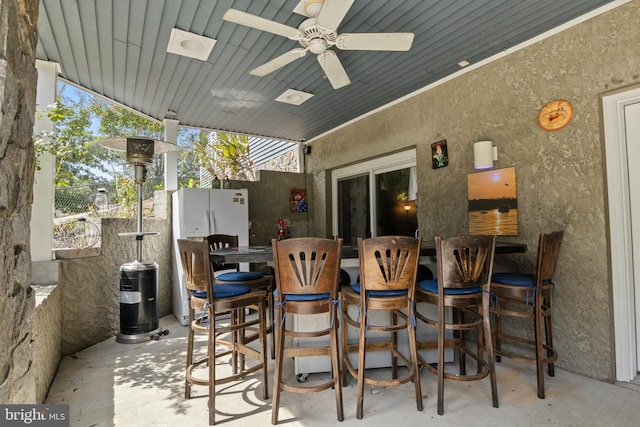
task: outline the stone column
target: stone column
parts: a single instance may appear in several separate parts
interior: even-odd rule
[[[0,228],[2,235],[0,241],[0,304],[2,315],[0,333],[0,403],[32,403],[36,400],[35,377],[32,367],[33,343],[32,322],[35,300],[31,285],[30,228],[35,162],[35,154],[32,136],[35,112],[37,75],[35,67],[37,36],[38,0],[0,0]]]

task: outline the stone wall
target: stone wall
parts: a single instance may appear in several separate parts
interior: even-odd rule
[[[0,246],[0,310],[2,317],[0,330],[0,403],[26,403],[35,401],[36,397],[32,360],[33,350],[32,319],[35,302],[34,293],[31,288],[30,229],[33,178],[35,165],[35,154],[31,136],[34,123],[37,75],[35,67],[35,56],[37,41],[36,25],[38,14],[38,0],[15,1],[0,0]]]

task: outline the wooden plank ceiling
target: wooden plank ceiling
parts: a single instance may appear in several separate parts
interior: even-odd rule
[[[255,0],[40,0],[38,59],[61,64],[63,79],[138,111],[154,119],[175,118],[182,124],[207,129],[237,132],[289,141],[308,140],[459,71],[460,60],[476,63],[612,2],[608,0],[547,0],[525,1],[490,0],[446,1],[424,0],[355,0],[338,29],[338,33],[381,32],[412,32],[416,36],[408,52],[383,51],[345,51],[333,47],[352,83],[335,90],[323,74],[314,54],[310,53],[264,77],[252,76],[248,71],[300,45],[296,41],[222,20],[222,16],[231,7],[296,28],[306,18],[293,12],[300,0],[271,1]],[[216,39],[216,43],[206,62],[166,52],[172,28]],[[289,88],[314,94],[312,98],[299,106],[276,102],[276,98]],[[167,111],[176,112],[175,116],[167,117]]]

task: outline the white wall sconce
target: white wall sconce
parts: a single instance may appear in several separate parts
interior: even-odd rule
[[[474,169],[484,169],[493,168],[493,162],[497,160],[497,147],[493,146],[492,141],[481,141],[474,143]]]

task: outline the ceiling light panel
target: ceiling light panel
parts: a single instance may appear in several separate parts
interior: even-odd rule
[[[276,99],[276,101],[290,104],[295,105],[299,105],[311,98],[314,94],[309,93],[296,90],[292,89],[288,89]]]
[[[173,28],[170,36],[169,43],[167,47],[167,52],[196,59],[206,62],[217,40],[196,34]]]

